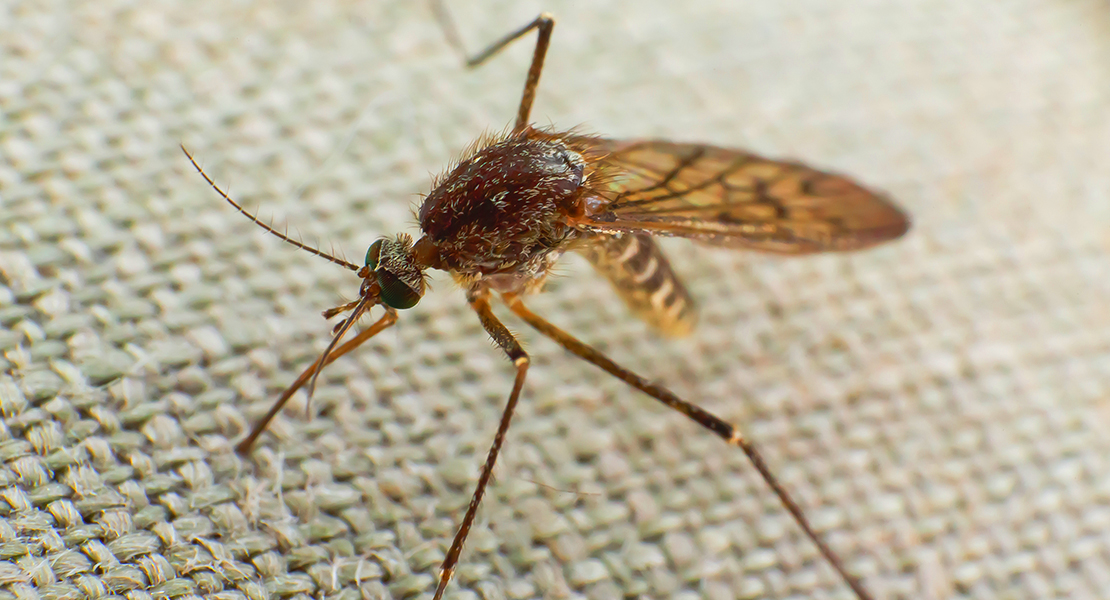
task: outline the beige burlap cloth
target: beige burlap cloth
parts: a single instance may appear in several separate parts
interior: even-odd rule
[[[456,286],[446,277],[392,330],[326,370],[310,408],[299,394],[249,459],[236,457],[231,444],[330,339],[319,311],[357,295],[356,276],[271,238],[229,208],[190,167],[177,145],[185,143],[218,182],[276,226],[357,261],[377,236],[412,230],[411,209],[436,172],[483,130],[505,127],[514,113],[531,47],[526,41],[478,71],[465,72],[421,2],[81,2],[8,0],[0,12],[0,600],[95,598],[400,598],[430,594],[436,570],[465,506],[511,383],[512,368],[486,338]],[[610,135],[710,142],[808,161],[886,190],[914,215],[914,228],[903,241],[863,254],[786,259],[712,249],[676,240],[664,244],[702,307],[702,324],[690,339],[658,340],[581,261],[574,257],[531,308],[643,373],[745,428],[836,550],[879,598],[1106,598],[1110,587],[1110,4],[1092,0],[837,2],[714,1],[502,2],[451,3],[462,35],[473,49],[549,9],[560,18],[536,107],[536,120]],[[849,598],[850,594],[739,453],[686,420],[568,355],[499,308],[535,358],[522,404],[451,593],[459,598]]]

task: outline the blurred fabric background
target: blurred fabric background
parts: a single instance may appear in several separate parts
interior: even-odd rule
[[[7,2],[0,9],[0,599],[13,598],[397,598],[427,595],[471,493],[513,376],[448,277],[436,275],[431,293],[392,330],[325,370],[310,408],[300,393],[248,460],[234,455],[232,444],[330,340],[319,311],[357,296],[357,277],[267,235],[227,206],[190,166],[177,145],[184,143],[218,182],[267,222],[357,262],[378,236],[415,230],[411,212],[437,172],[479,135],[512,122],[532,47],[532,36],[479,70],[466,72],[421,2]],[[619,137],[709,142],[809,162],[885,190],[914,216],[907,238],[867,253],[784,259],[667,240],[665,246],[702,308],[702,323],[690,338],[663,341],[625,312],[612,290],[575,256],[530,307],[628,366],[745,428],[836,550],[878,598],[1101,598],[1110,587],[1110,8],[1095,0],[799,1],[484,1],[447,3],[469,48],[478,48],[548,9],[559,19],[534,112],[536,122]],[[498,307],[534,358],[520,409],[449,595],[461,598],[847,598],[852,597],[738,451],[542,338]]]

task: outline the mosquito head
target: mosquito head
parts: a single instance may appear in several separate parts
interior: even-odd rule
[[[365,259],[366,280],[377,284],[380,289],[380,302],[386,306],[396,309],[406,309],[416,305],[426,290],[424,271],[427,267],[418,260],[411,236],[401,234],[393,238],[383,238],[376,241],[368,248]]]

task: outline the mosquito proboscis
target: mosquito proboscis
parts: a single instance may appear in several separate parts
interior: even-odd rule
[[[540,289],[554,262],[567,250],[581,252],[608,279],[631,310],[665,335],[688,333],[697,318],[694,303],[651,235],[688,237],[707,244],[782,254],[858,250],[900,237],[909,227],[909,218],[888,199],[844,177],[812,169],[804,165],[708,145],[659,141],[617,141],[571,132],[537,129],[528,122],[555,21],[547,12],[466,60],[468,66],[479,65],[519,38],[536,29],[537,40],[514,125],[507,133],[483,137],[435,182],[418,213],[422,236],[416,240],[405,234],[380,238],[370,246],[360,266],[292,239],[257,219],[217,186],[186,151],[193,166],[227,202],[270,233],[295,246],[356,272],[361,281],[358,300],[324,311],[327,318],[350,313],[334,327],[330,345],[279,398],[236,449],[246,454],[292,395],[308,383],[310,396],[320,370],[397,322],[398,311],[413,307],[425,293],[427,269],[447,270],[463,288],[484,329],[509,358],[516,372],[513,385],[466,513],[442,563],[434,598],[440,600],[453,574],[491,476],[524,385],[530,357],[491,309],[490,300],[497,293],[514,314],[570,352],[688,417],[744,453],[808,537],[861,600],[873,597],[815,531],[797,502],[779,482],[756,447],[738,428],[620,365],[528,309],[522,299]],[[380,305],[384,314],[347,342],[341,341],[359,319]],[[441,5],[433,3],[450,42],[467,56]]]

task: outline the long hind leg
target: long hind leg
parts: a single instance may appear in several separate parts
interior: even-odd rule
[[[513,131],[522,131],[528,126],[530,114],[544,61],[549,46],[554,24],[554,17],[548,13],[542,13],[533,21],[521,28],[508,34],[473,56],[468,55],[455,28],[441,0],[436,0],[431,4],[448,40],[464,58],[467,67],[476,67],[495,55],[514,41],[534,29],[538,29],[537,42],[525,84]]]
[[[838,555],[830,549],[816,532],[798,504],[772,473],[758,449],[735,427],[696,405],[680,398],[663,386],[653,383],[617,364],[597,350],[583,343],[529,310],[517,296],[506,296],[505,300],[512,311],[541,333],[555,341],[573,354],[589,362],[673,409],[685,415],[732,445],[741,448],[768,485],[822,554],[861,600],[871,600],[872,596],[862,585],[857,578],[849,573]]]

